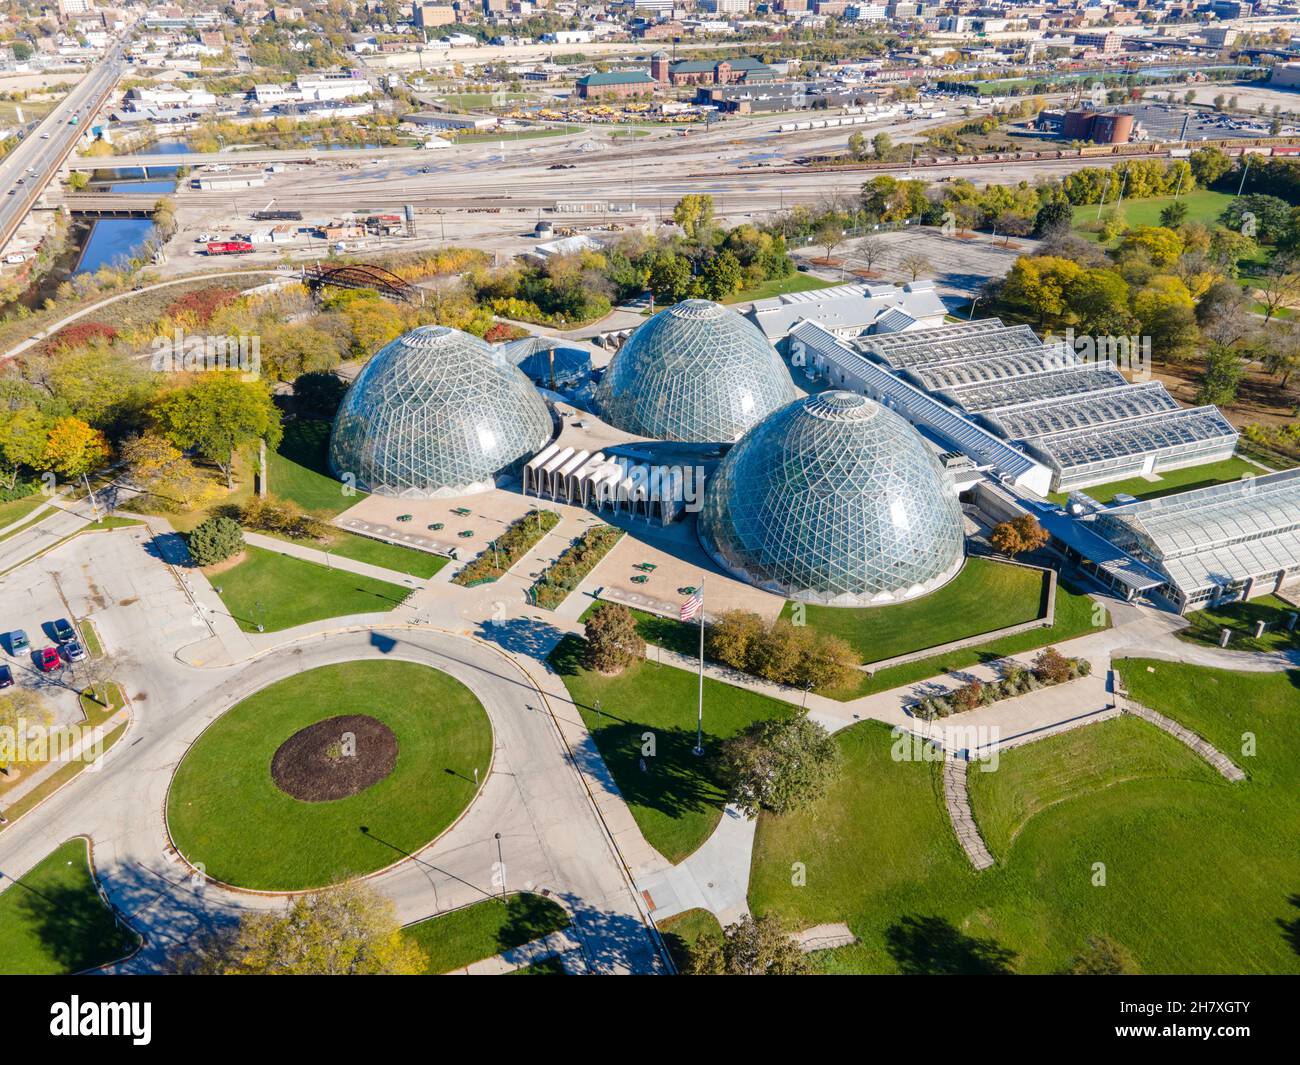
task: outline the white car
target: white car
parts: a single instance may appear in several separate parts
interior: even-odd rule
[[[205,233],[199,235],[196,239],[196,243],[206,243],[211,242],[212,238],[210,234]]]

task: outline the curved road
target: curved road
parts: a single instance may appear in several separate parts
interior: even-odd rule
[[[185,707],[147,704],[118,745],[105,756],[101,770],[87,772],[0,835],[1,868],[8,877],[21,876],[66,838],[83,833],[93,840],[96,869],[112,903],[146,939],[141,951],[118,968],[123,972],[156,972],[170,949],[186,943],[202,931],[234,920],[240,910],[282,906],[282,896],[236,892],[205,883],[170,847],[164,820],[165,797],[176,764],[204,728],[237,701],[275,681],[315,666],[357,659],[399,659],[440,668],[469,686],[481,700],[493,724],[495,752],[492,772],[463,818],[431,846],[413,857],[394,852],[395,865],[369,880],[394,900],[404,923],[486,898],[502,890],[495,834],[500,831],[505,890],[544,890],[574,914],[574,931],[592,972],[655,972],[661,964],[632,887],[570,761],[542,695],[504,653],[483,642],[431,630],[399,627],[312,637],[283,646],[239,667],[199,671],[211,675],[211,687]]]

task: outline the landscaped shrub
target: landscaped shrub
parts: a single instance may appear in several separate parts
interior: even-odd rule
[[[722,612],[706,630],[706,649],[708,656],[725,665],[779,684],[818,689],[845,687],[857,672],[857,658],[847,643],[840,638],[820,633],[808,626],[797,626],[782,618],[769,628],[758,614],[741,609]]]
[[[48,353],[90,346],[94,344],[107,344],[116,339],[118,333],[115,328],[100,322],[90,321],[73,324],[62,329],[44,342],[43,350]]]
[[[189,534],[188,543],[190,555],[198,566],[208,566],[221,562],[242,550],[244,546],[243,531],[235,521],[226,517],[213,517],[205,520]]]
[[[217,310],[231,303],[240,294],[236,289],[220,286],[214,286],[187,293],[173,300],[166,308],[164,313],[166,317],[191,325],[206,325]]]
[[[1047,647],[1036,656],[1030,670],[1015,661],[1007,663],[999,679],[987,682],[974,679],[945,695],[926,696],[912,707],[914,715],[922,720],[933,720],[1035,691],[1041,688],[1088,676],[1091,671],[1091,663],[1086,659],[1061,655],[1055,648]]]
[[[453,583],[464,586],[483,581],[496,579],[506,572],[560,522],[560,517],[556,512],[534,509],[512,523],[503,534],[487,546],[483,552],[460,570],[453,579]]]
[[[302,540],[324,540],[328,533],[328,526],[324,521],[306,512],[296,502],[256,496],[239,511],[239,522],[245,529]]]
[[[586,647],[584,665],[605,674],[617,674],[644,655],[645,643],[637,629],[636,622],[627,606],[615,603],[605,603],[596,607],[585,624]]]
[[[547,569],[533,586],[532,592],[536,605],[553,610],[577,587],[623,536],[623,531],[607,525],[598,525],[590,528]]]

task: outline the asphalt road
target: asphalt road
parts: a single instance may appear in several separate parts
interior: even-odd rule
[[[94,111],[117,82],[125,66],[119,42],[0,164],[0,187],[6,190],[0,198],[0,251],[8,241],[92,119]],[[76,125],[69,125],[75,115],[78,120]]]

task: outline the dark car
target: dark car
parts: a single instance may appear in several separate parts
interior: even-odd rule
[[[39,669],[43,672],[48,673],[52,672],[60,667],[60,658],[59,651],[54,647],[47,647],[37,651],[37,664]]]
[[[79,642],[75,640],[69,640],[61,645],[60,649],[64,658],[69,662],[73,663],[85,660],[87,656],[86,652]]]
[[[8,665],[0,665],[0,690],[14,685],[14,680],[12,670]]]
[[[30,647],[29,640],[24,630],[14,630],[9,635],[10,653],[16,656],[19,656],[29,651]]]
[[[60,619],[53,622],[51,627],[55,639],[61,644],[76,638],[76,633],[70,622],[66,619]]]

